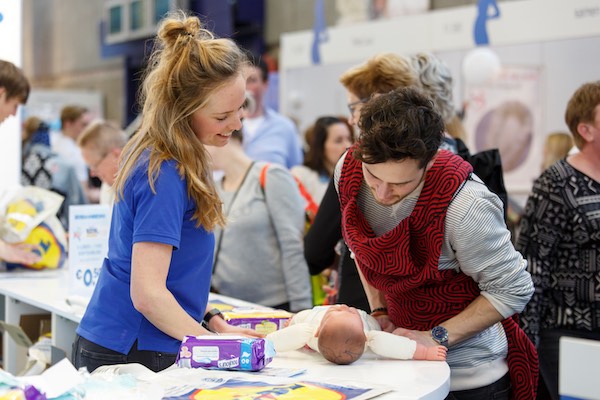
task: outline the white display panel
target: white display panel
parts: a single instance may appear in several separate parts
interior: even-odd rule
[[[328,29],[329,40],[320,46],[322,64],[312,65],[311,58],[312,31],[306,31],[283,34],[281,41],[280,86],[280,111],[298,121],[302,131],[322,115],[343,113],[347,115],[345,92],[339,81],[340,75],[347,69],[378,53],[387,52],[409,55],[419,51],[431,51],[448,64],[453,76],[455,109],[460,109],[468,94],[462,73],[462,64],[465,57],[475,46],[473,32],[478,7],[474,5],[432,11],[424,14]],[[501,18],[489,20],[487,26],[491,47],[507,70],[534,70],[536,75],[536,87],[529,87],[536,118],[535,130],[527,160],[520,168],[528,168],[531,173],[517,178],[518,168],[506,182],[508,192],[515,195],[528,194],[533,176],[539,175],[539,160],[545,135],[553,131],[568,130],[564,120],[565,105],[573,92],[583,83],[599,79],[597,67],[600,62],[600,53],[594,50],[600,47],[600,0],[575,0],[567,2],[556,0],[530,0],[526,1],[499,3]]]

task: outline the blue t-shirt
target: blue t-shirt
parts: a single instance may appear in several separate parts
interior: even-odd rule
[[[185,310],[197,321],[201,321],[207,304],[212,272],[214,245],[214,234],[196,226],[196,221],[191,219],[197,205],[187,194],[186,179],[179,176],[175,162],[171,160],[162,163],[155,185],[156,194],[151,191],[147,176],[148,159],[144,156],[126,182],[123,199],[115,203],[112,216],[108,255],[103,264],[102,270],[89,305],[77,330],[79,335],[97,344],[120,353],[127,354],[137,339],[139,349],[173,353],[177,352],[181,341],[171,337],[159,330],[134,308],[130,295],[131,261],[133,243],[152,242],[173,245],[173,252],[167,280],[167,287]]]

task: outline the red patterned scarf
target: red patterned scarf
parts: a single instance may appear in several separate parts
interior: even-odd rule
[[[425,331],[456,315],[468,306],[481,293],[477,285],[468,275],[450,270],[440,271],[438,267],[444,233],[444,226],[447,209],[454,196],[472,172],[472,167],[461,158],[447,151],[440,151],[427,173],[423,189],[411,215],[403,220],[392,230],[380,236],[376,236],[360,210],[357,201],[358,193],[363,181],[362,163],[352,156],[353,146],[346,155],[339,182],[340,203],[342,214],[342,230],[344,238],[364,276],[371,285],[385,294],[390,318],[395,325],[409,329]],[[534,399],[537,385],[537,354],[533,345],[513,319],[509,318],[502,322],[508,339],[509,351],[507,359],[513,387],[513,398],[524,399]]]

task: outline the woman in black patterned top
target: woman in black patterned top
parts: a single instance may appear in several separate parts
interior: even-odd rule
[[[528,260],[528,267],[536,287],[535,293],[522,315],[523,328],[538,347],[540,374],[548,391],[549,398],[558,399],[558,345],[560,336],[572,336],[600,340],[600,81],[585,84],[576,91],[568,103],[565,118],[579,152],[551,166],[535,181],[521,222],[517,248]],[[543,393],[545,388],[541,385],[538,392]]]

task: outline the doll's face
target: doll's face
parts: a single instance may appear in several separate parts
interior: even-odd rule
[[[336,364],[349,364],[359,359],[365,350],[367,338],[361,316],[357,310],[351,307],[344,305],[337,305],[331,307],[323,316],[321,323],[315,334],[317,338],[319,351],[327,360]]]

